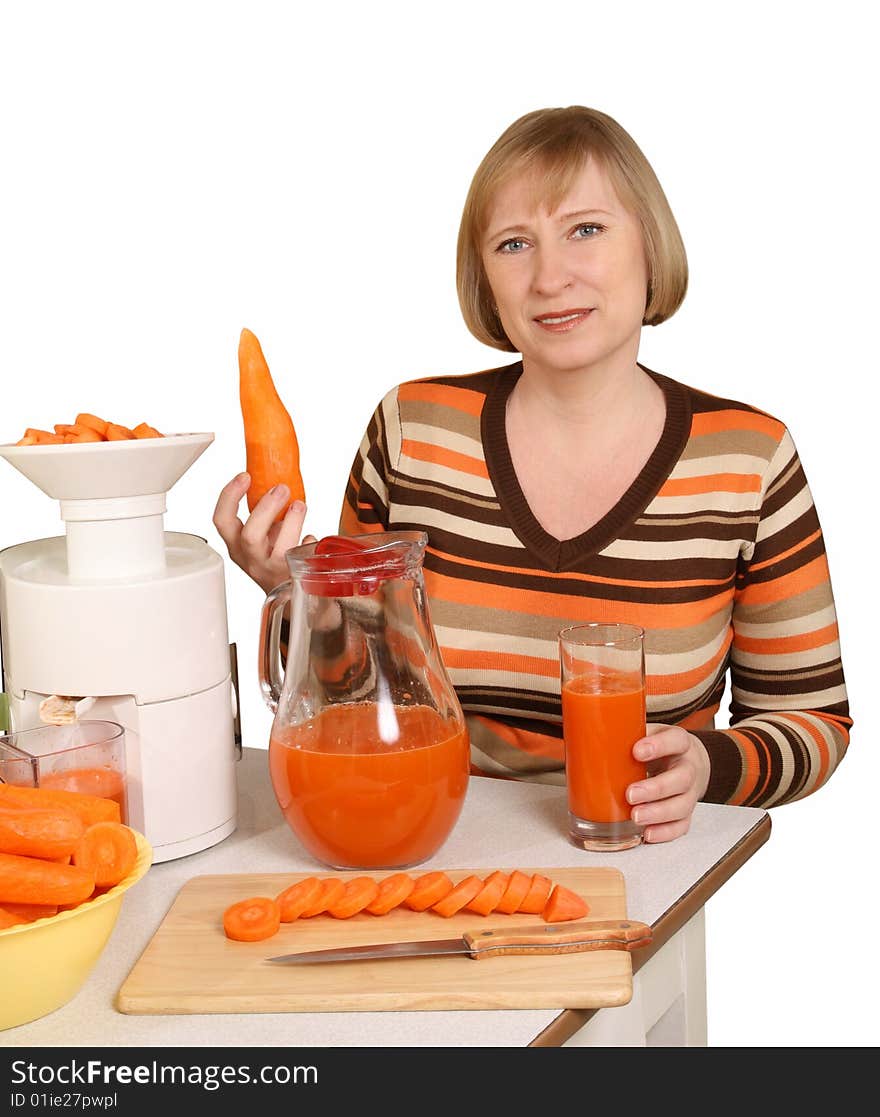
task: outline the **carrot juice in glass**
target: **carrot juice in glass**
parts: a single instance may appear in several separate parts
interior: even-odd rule
[[[632,746],[646,733],[644,630],[634,625],[614,623],[592,623],[565,628],[560,634],[561,696],[570,839],[581,848],[597,851],[621,851],[640,844],[643,829],[633,822],[625,791],[630,784],[646,778],[646,767],[633,759]]]

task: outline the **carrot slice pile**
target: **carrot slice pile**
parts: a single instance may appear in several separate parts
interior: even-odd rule
[[[223,928],[227,937],[236,941],[259,941],[270,937],[278,931],[281,922],[279,905],[274,898],[260,896],[246,899],[230,905],[223,914]]]
[[[126,825],[116,822],[105,821],[95,823],[87,827],[73,852],[72,860],[74,866],[90,871],[94,877],[95,887],[106,888],[115,886],[131,872],[137,860],[137,845],[133,832]]]
[[[369,913],[377,916],[386,914],[403,903],[413,891],[415,882],[409,874],[401,872],[385,878],[379,882],[378,893],[374,900],[366,906],[365,910]]]
[[[344,919],[363,912],[381,916],[401,906],[417,912],[429,911],[446,919],[464,911],[484,916],[494,913],[539,915],[548,923],[579,919],[589,913],[589,906],[580,895],[540,873],[527,874],[519,870],[495,870],[484,878],[472,873],[455,883],[444,871],[430,871],[415,879],[405,872],[394,873],[380,880],[364,875],[344,880],[338,877],[305,877],[284,889],[275,899],[280,923],[325,914],[333,918]],[[256,898],[247,902],[255,905]]]
[[[313,904],[317,901],[323,890],[323,886],[320,878],[313,876],[299,881],[282,891],[276,898],[279,905],[282,923],[293,922],[298,918]]]
[[[448,918],[455,914],[467,905],[484,887],[483,879],[475,875],[470,875],[454,886],[450,892],[431,907],[431,910],[440,915]]]
[[[483,916],[487,916],[496,909],[498,904],[506,889],[508,881],[508,874],[497,869],[487,877],[480,891],[466,905],[467,910],[472,911]]]

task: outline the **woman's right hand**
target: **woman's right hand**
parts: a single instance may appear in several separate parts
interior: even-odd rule
[[[275,517],[286,505],[289,499],[289,491],[286,485],[277,485],[260,499],[245,523],[238,518],[238,508],[250,485],[250,476],[246,472],[239,474],[222,489],[213,514],[213,524],[226,545],[231,559],[267,593],[290,578],[285,558],[286,551],[298,545],[306,512],[306,504],[297,500],[292,503],[281,521],[275,523]]]

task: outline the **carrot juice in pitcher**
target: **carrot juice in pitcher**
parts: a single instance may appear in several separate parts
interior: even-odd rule
[[[269,747],[269,771],[276,800],[291,831],[317,860],[336,869],[402,868],[416,865],[432,856],[448,838],[462,811],[469,780],[469,738],[462,709],[443,664],[430,616],[421,567],[428,537],[422,532],[380,532],[352,537],[330,537],[289,550],[286,557],[291,579],[268,594],[262,612],[260,676],[266,701],[275,712]],[[289,633],[283,648],[279,632],[286,621]]]
[[[461,726],[444,720],[427,706],[390,706],[381,710],[376,703],[345,703],[326,708],[313,719],[282,730],[270,740],[269,763],[273,789],[288,823],[314,857],[336,867],[386,868],[412,866],[430,857],[440,847],[459,816],[468,783],[469,762],[467,733]]]

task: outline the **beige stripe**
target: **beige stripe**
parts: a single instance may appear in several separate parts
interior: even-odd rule
[[[623,538],[614,541],[601,551],[602,555],[607,557],[640,561],[655,567],[658,562],[683,559],[705,559],[734,558],[739,554],[740,540],[696,538],[689,538],[678,540],[637,540],[629,538]]]
[[[422,427],[440,431],[463,435],[473,440],[480,441],[480,418],[458,409],[418,400],[409,400],[401,403],[401,419],[408,437],[416,437],[409,433],[412,427]],[[427,440],[431,442],[438,442],[436,434],[432,433]],[[440,441],[445,441],[442,435]]]
[[[816,615],[822,615],[827,608],[833,609],[833,599],[830,584],[825,580],[810,589],[787,599],[775,603],[750,605],[747,588],[739,601],[737,626],[741,624],[759,634],[766,634],[768,625],[776,626],[788,621],[793,621],[802,617],[809,619]],[[761,618],[760,622],[753,620],[756,616]]]
[[[785,505],[776,512],[761,521],[756,536],[756,543],[763,541],[786,528],[793,522],[812,508],[812,499],[808,486],[804,485],[802,489]]]
[[[829,596],[829,602],[824,608],[808,612],[798,616],[788,616],[788,605],[785,606],[781,616],[768,616],[764,608],[760,609],[761,622],[747,622],[738,618],[735,624],[737,635],[747,638],[785,637],[799,635],[824,628],[835,623],[837,619],[835,607],[831,601],[827,583],[820,588]],[[768,628],[773,629],[768,634]],[[800,595],[804,598],[809,595]]]
[[[479,438],[470,437],[457,432],[444,430],[440,431],[439,439],[437,426],[416,423],[407,423],[404,432],[407,439],[415,440],[469,456],[484,463],[484,454],[482,444]]]
[[[754,492],[713,492],[674,496],[665,496],[658,493],[644,511],[653,516],[691,516],[703,507],[710,507],[714,511],[719,511],[741,515],[752,513],[759,507],[760,495]]]
[[[398,406],[397,389],[395,388],[385,395],[380,405],[384,421],[387,444],[388,462],[393,469],[399,459],[401,447],[400,420]]]
[[[515,535],[508,527],[490,525],[445,513],[438,509],[421,506],[407,506],[402,509],[408,520],[416,521],[428,529],[432,528],[445,531],[469,539],[504,547],[522,549],[522,545]]]
[[[752,475],[762,477],[767,466],[767,457],[741,453],[713,454],[706,456],[691,456],[679,460],[670,475],[673,479],[708,476],[725,473]]]
[[[467,668],[451,667],[447,665],[447,671],[454,686],[467,687],[506,687],[520,690],[524,688],[545,696],[558,698],[560,694],[560,680],[558,676],[535,675],[523,672],[485,669],[479,667]],[[509,714],[509,710],[504,711]]]
[[[450,494],[447,488],[443,488],[426,480],[416,481],[402,476],[395,479],[395,489],[415,492],[424,497],[436,496],[443,500],[454,499],[459,502],[481,509],[498,510],[500,506],[493,489],[489,496],[484,496],[465,491],[459,486],[455,486],[455,494]],[[467,482],[467,478],[463,475],[458,475],[459,480]]]
[[[713,524],[733,525],[743,528],[759,521],[759,514],[752,509],[747,512],[741,512],[732,517],[725,517],[720,515],[700,514],[673,517],[669,516],[652,516],[648,521],[647,512],[637,521],[647,527],[663,526],[684,527],[694,524]]]
[[[401,453],[397,468],[413,479],[431,481],[458,489],[464,489],[485,497],[494,496],[494,488],[490,479],[477,476],[464,470],[459,470],[438,463],[422,461]]]
[[[435,621],[434,627],[439,644],[444,648],[452,648],[460,651],[502,653],[531,658],[536,658],[558,663],[559,655],[557,639],[543,639],[506,632],[493,632],[440,625]]]
[[[682,458],[709,458],[717,455],[721,456],[729,454],[742,453],[748,454],[763,461],[759,472],[763,473],[766,465],[771,459],[778,445],[778,439],[758,431],[736,428],[702,435],[692,435],[685,447]]]
[[[743,667],[776,673],[782,671],[786,672],[786,681],[807,677],[813,674],[808,668],[834,660],[840,660],[840,642],[835,640],[826,644],[805,651],[780,654],[759,653],[755,654],[734,650],[732,658]]]

